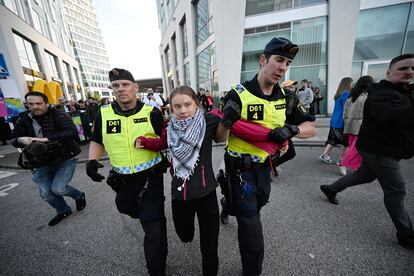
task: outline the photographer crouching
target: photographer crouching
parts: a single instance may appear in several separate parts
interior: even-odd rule
[[[24,168],[34,170],[33,176],[33,180],[38,186],[40,197],[44,200],[57,211],[57,215],[50,220],[48,225],[53,226],[57,224],[67,217],[72,213],[71,207],[65,202],[63,196],[68,196],[75,200],[77,212],[82,210],[86,207],[85,193],[84,193],[69,185],[69,183],[72,179],[76,166],[76,159],[73,158],[82,151],[77,143],[78,136],[76,127],[70,117],[64,111],[53,108],[49,106],[48,99],[45,94],[38,92],[29,92],[24,96],[29,108],[29,112],[24,114],[18,121],[12,135],[12,143],[15,147],[24,149],[19,159],[19,165]]]

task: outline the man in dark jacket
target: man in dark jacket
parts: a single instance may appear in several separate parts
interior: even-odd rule
[[[53,152],[48,151],[48,156],[41,156],[42,160],[46,160],[43,164],[36,168],[33,174],[33,181],[38,185],[40,196],[43,199],[56,210],[58,214],[47,224],[52,227],[57,224],[72,213],[71,209],[64,200],[63,196],[68,196],[75,200],[77,211],[81,211],[86,206],[85,193],[82,192],[68,185],[72,178],[76,167],[76,160],[73,158],[81,152],[80,148],[76,141],[77,137],[77,130],[71,118],[64,111],[54,108],[49,107],[47,95],[39,92],[29,92],[25,96],[30,112],[23,114],[17,123],[12,135],[12,144],[16,147],[23,148],[33,143],[44,143],[50,147],[54,146],[57,150]]]
[[[87,102],[86,111],[88,115],[91,122],[92,123],[96,122],[95,121],[96,115],[99,109],[99,105],[97,104],[95,99],[91,97],[89,97]]]
[[[378,180],[384,193],[384,204],[396,228],[398,243],[402,246],[414,250],[414,229],[404,205],[405,189],[405,182],[402,176],[399,163],[400,159],[408,159],[414,157],[414,98],[407,87],[413,79],[414,73],[414,54],[404,54],[392,59],[386,74],[386,79],[375,85],[364,104],[363,121],[358,135],[357,148],[362,157],[361,167],[353,173],[345,176],[330,185],[321,185],[321,189],[331,203],[338,204],[336,194],[349,187]]]

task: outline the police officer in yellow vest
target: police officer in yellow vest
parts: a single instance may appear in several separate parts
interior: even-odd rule
[[[236,215],[238,226],[238,237],[243,271],[243,275],[260,275],[262,271],[262,265],[264,253],[264,245],[262,227],[260,219],[260,210],[269,200],[271,179],[268,153],[241,139],[230,133],[228,140],[225,156],[226,173],[231,186],[231,203],[229,207],[230,215]],[[286,140],[293,137],[308,138],[315,134],[314,123],[304,117],[302,121],[293,118],[297,125],[287,124],[286,111],[286,99],[283,89],[279,86],[278,81],[283,78],[298,50],[298,46],[285,38],[275,36],[266,46],[259,60],[260,66],[259,72],[252,80],[233,86],[223,99],[223,106],[229,99],[241,106],[241,119],[257,123],[272,130],[269,135],[269,140],[281,144]]]
[[[104,166],[97,162],[105,149],[109,157],[112,168],[106,181],[116,193],[115,203],[119,212],[139,219],[145,233],[144,244],[144,250],[147,268],[150,275],[165,275],[165,265],[167,253],[166,219],[164,212],[163,174],[160,165],[162,159],[160,153],[144,149],[135,149],[135,139],[140,136],[151,137],[161,136],[163,123],[163,118],[159,109],[146,105],[137,99],[136,94],[138,90],[138,85],[129,71],[122,69],[114,68],[109,73],[111,85],[116,97],[116,102],[101,107],[97,114],[89,150],[89,160],[86,166],[87,175],[94,181],[101,182],[104,178],[97,170]]]

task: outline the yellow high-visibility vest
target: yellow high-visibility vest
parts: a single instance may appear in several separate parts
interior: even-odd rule
[[[241,119],[251,121],[261,125],[270,129],[273,129],[277,127],[283,127],[285,122],[286,117],[285,113],[286,107],[286,102],[284,97],[275,101],[270,101],[257,97],[247,90],[242,84],[232,86],[232,90],[236,91],[242,103]],[[230,133],[230,135],[227,144],[229,154],[239,156],[243,154],[250,154],[255,162],[263,163],[269,154],[265,151],[235,136]],[[285,94],[283,89],[281,88],[282,93]]]
[[[154,107],[150,106],[144,105],[141,110],[137,113],[128,117],[122,116],[115,113],[111,105],[101,106],[102,124],[102,131],[103,143],[111,164],[115,171],[121,174],[130,174],[142,171],[150,168],[161,161],[161,154],[147,149],[139,149],[135,148],[135,141],[137,137],[142,136],[153,138],[157,137],[151,123],[150,114]]]

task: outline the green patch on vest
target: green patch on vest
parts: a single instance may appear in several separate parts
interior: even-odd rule
[[[262,104],[250,104],[252,105],[247,105],[247,119],[250,120],[263,120],[264,116],[264,105]]]
[[[107,120],[106,123],[106,133],[108,134],[121,133],[121,120],[119,119],[117,120]]]
[[[141,118],[136,118],[134,119],[134,123],[139,123],[148,122],[148,119],[145,117]]]

